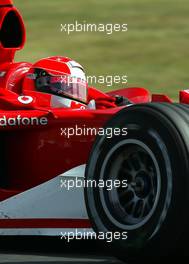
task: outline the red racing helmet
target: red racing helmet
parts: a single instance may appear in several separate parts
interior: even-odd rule
[[[58,57],[50,57],[43,59],[32,65],[27,74],[24,80],[23,85],[23,91],[34,91],[51,94],[58,96],[69,98],[83,103],[87,103],[87,95],[88,87],[83,67],[78,63],[69,58],[57,56]]]

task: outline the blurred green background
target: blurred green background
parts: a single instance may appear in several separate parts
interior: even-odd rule
[[[85,68],[87,75],[128,75],[128,82],[127,86],[138,86],[148,88],[151,92],[166,93],[174,99],[177,99],[178,90],[189,88],[189,0],[183,0],[86,0],[32,0],[27,1],[19,0],[14,0],[14,3],[21,12],[25,21],[27,32],[27,41],[24,50],[17,53],[16,60],[21,60],[34,62],[43,57],[55,55],[61,55],[70,57],[82,64]],[[65,32],[61,32],[61,24],[74,23],[76,20],[82,24],[84,20],[87,23],[113,23],[128,24],[128,32],[116,32],[111,35],[101,32],[74,32],[69,35]],[[112,87],[103,87],[98,85],[99,88],[105,90],[119,88],[123,85],[117,84]]]

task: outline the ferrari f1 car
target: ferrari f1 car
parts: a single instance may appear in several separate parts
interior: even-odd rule
[[[184,241],[187,236],[189,216],[187,210],[189,199],[189,165],[188,161],[189,149],[189,134],[188,130],[189,122],[189,90],[180,91],[180,103],[174,103],[166,95],[151,95],[145,88],[127,88],[110,92],[106,94],[89,86],[87,90],[81,65],[67,58],[59,57],[53,57],[41,60],[35,64],[23,62],[19,63],[14,62],[14,53],[24,46],[25,36],[24,23],[19,13],[10,0],[2,0],[0,4],[0,163],[1,172],[0,181],[0,236],[59,236],[63,232],[78,230],[83,234],[88,231],[95,230],[96,234],[103,233],[108,233],[116,234],[111,244],[119,256],[138,256],[152,253],[156,255],[163,254],[183,245]],[[77,181],[91,183],[76,186]],[[68,81],[68,75],[78,80]],[[112,182],[111,188],[102,183]],[[124,233],[124,238],[119,235]]]

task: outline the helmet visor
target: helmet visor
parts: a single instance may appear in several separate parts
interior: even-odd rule
[[[50,75],[48,76],[44,76],[37,78],[37,82],[38,90],[43,92],[50,93],[57,95],[64,96],[78,100],[78,101],[86,103],[87,101],[87,83],[86,81],[79,78],[73,77],[71,77],[66,75],[54,76]]]

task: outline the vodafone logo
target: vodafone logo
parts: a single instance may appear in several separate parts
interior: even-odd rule
[[[20,96],[17,98],[19,99],[17,100],[23,104],[29,104],[33,102],[33,98],[30,96]]]

